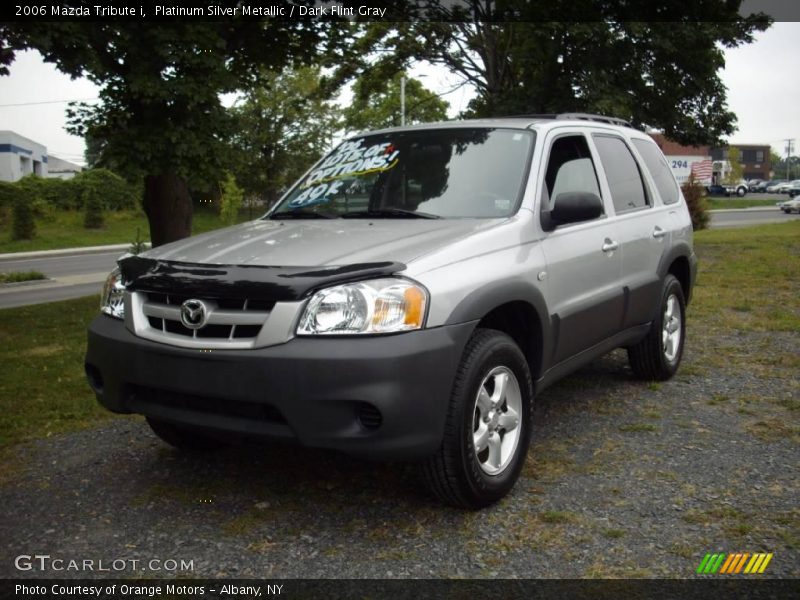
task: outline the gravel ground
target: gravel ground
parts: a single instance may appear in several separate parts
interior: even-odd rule
[[[17,457],[4,467],[16,470],[0,487],[0,577],[81,576],[75,572],[18,572],[13,565],[15,555],[42,554],[68,559],[193,560],[194,572],[178,571],[177,576],[302,577],[691,577],[706,552],[774,552],[767,574],[773,577],[800,577],[800,519],[798,477],[800,430],[798,363],[800,333],[734,333],[697,329],[690,322],[690,340],[680,374],[663,385],[633,381],[622,350],[614,352],[542,394],[536,402],[534,442],[523,476],[512,495],[495,507],[476,513],[440,506],[426,494],[412,465],[366,463],[336,454],[293,447],[249,444],[206,457],[186,457],[160,443],[139,418],[116,418],[95,429],[64,435],[17,447]],[[115,575],[168,575],[127,571]]]

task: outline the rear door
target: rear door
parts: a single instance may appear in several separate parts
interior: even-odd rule
[[[621,327],[624,311],[623,293],[620,283],[622,261],[616,227],[608,212],[609,205],[606,201],[604,214],[594,220],[560,226],[553,231],[543,233],[542,247],[547,263],[546,272],[538,275],[546,284],[547,303],[550,308],[554,342],[552,356],[546,357],[550,366],[561,362],[598,343],[617,332]],[[591,192],[603,198],[598,178],[597,159],[591,148],[586,133],[559,128],[551,132],[545,142],[547,150],[544,171],[541,175],[542,185],[539,211],[549,210],[559,194],[566,192]]]
[[[641,154],[635,149],[619,133],[593,133],[593,140],[603,167],[603,171],[614,208],[616,225],[622,253],[622,273],[621,282],[625,303],[624,328],[646,323],[653,318],[660,302],[661,282],[657,272],[663,252],[670,247],[670,235],[674,221],[669,215],[669,208],[659,201],[659,189],[668,197],[670,202],[677,202],[679,197],[676,183],[667,164],[655,143],[643,139],[633,142],[640,146],[643,153],[653,163],[655,179],[647,177]]]

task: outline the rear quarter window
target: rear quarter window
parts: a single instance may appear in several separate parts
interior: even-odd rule
[[[639,139],[632,139],[633,143],[643,159],[645,164],[653,179],[660,196],[664,204],[675,204],[679,199],[678,186],[666,161],[663,155],[655,143],[647,140]]]

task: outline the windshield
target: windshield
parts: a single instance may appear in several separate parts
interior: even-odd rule
[[[497,218],[512,215],[517,209],[534,140],[533,131],[465,127],[461,129],[427,130],[364,136],[346,141],[323,160],[290,192],[267,218],[367,217],[372,218]]]

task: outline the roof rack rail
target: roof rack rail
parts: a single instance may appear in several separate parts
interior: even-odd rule
[[[543,119],[566,120],[583,120],[600,122],[633,128],[630,122],[623,119],[601,115],[585,113],[579,113],[575,113],[545,114],[532,114],[510,115],[503,118],[526,118]]]

